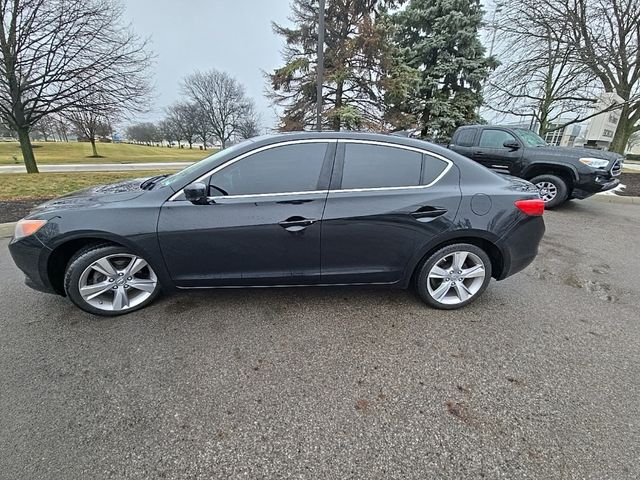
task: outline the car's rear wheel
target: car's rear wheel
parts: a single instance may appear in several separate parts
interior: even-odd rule
[[[437,251],[425,259],[416,276],[416,289],[421,298],[430,305],[439,309],[456,309],[468,305],[481,295],[486,288],[491,278],[492,271],[491,262],[487,254],[480,248],[474,245],[462,243],[447,246]]]
[[[112,245],[104,245],[86,248],[80,251],[70,260],[66,272],[64,286],[68,297],[81,309],[93,314],[107,316],[115,316],[141,309],[153,301],[160,291],[160,284],[156,275],[149,263],[142,257],[133,253],[126,248]]]
[[[555,175],[545,174],[533,178],[531,181],[539,189],[541,197],[545,203],[545,208],[550,209],[558,206],[564,203],[568,198],[569,190],[565,181],[561,178]]]

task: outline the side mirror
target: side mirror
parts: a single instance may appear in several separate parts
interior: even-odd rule
[[[512,150],[516,150],[520,148],[520,147],[519,143],[513,140],[505,140],[503,144],[504,147],[509,149]]]
[[[207,196],[207,187],[205,183],[201,182],[195,182],[188,185],[184,188],[184,192],[186,199],[195,205],[205,205],[209,204]]]

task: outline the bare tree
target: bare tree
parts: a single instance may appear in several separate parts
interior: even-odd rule
[[[69,121],[60,115],[56,115],[54,118],[54,129],[59,141],[68,142],[68,134],[72,127]]]
[[[261,122],[260,117],[252,106],[247,112],[244,120],[238,125],[237,132],[237,136],[241,139],[247,139],[255,137],[260,135],[260,126]]]
[[[614,92],[624,100],[620,110],[620,120],[609,150],[624,153],[631,134],[640,130],[640,3],[636,0],[565,0],[562,11],[571,21],[572,29],[571,43],[579,54],[581,60],[599,78],[606,92]]]
[[[166,140],[171,147],[174,141],[175,141],[179,149],[180,147],[180,142],[182,139],[181,130],[177,122],[170,117],[164,119],[159,122],[158,127],[159,132],[165,141]]]
[[[246,97],[244,87],[234,78],[226,73],[213,69],[206,72],[196,72],[186,77],[182,84],[182,89],[191,101],[199,105],[208,120],[213,137],[219,141],[224,149],[229,140],[234,137],[239,127],[246,119],[252,108],[253,102]]]
[[[194,141],[198,134],[198,130],[200,130],[200,124],[199,116],[202,116],[199,105],[193,103],[181,102],[177,102],[166,108],[166,119],[174,123],[180,131],[180,135],[188,144],[191,150]]]
[[[565,42],[570,26],[567,19],[559,19],[549,13],[548,8],[534,0],[515,0],[509,4],[501,6],[496,24],[500,32],[499,47],[502,63],[490,78],[486,100],[490,108],[496,112],[529,118],[538,125],[540,135],[584,119],[591,113],[590,108],[597,100],[598,89],[595,77],[588,67],[579,61],[575,48]]]
[[[42,117],[81,105],[85,108],[99,108],[106,99],[111,104],[126,105],[148,91],[147,72],[150,61],[146,43],[133,33],[129,27],[122,24],[122,7],[114,0],[0,0],[0,50],[2,57],[0,64],[0,116],[17,132],[27,171],[33,173],[38,171],[29,133]]]
[[[159,131],[157,126],[151,122],[143,122],[141,123],[129,126],[126,131],[128,139],[132,141],[148,145],[152,145],[161,141],[162,140],[162,136]]]
[[[32,132],[38,137],[48,143],[50,137],[54,135],[55,125],[56,120],[54,115],[48,115],[41,118],[34,126]]]
[[[575,52],[576,61],[589,69],[604,91],[616,93],[624,101],[612,107],[618,110],[620,118],[610,149],[617,152],[623,153],[630,137],[633,133],[640,130],[640,3],[636,0],[529,0],[520,4],[531,11],[542,11],[550,21],[566,24],[568,28],[563,40],[565,47]]]
[[[111,134],[111,122],[114,117],[110,118],[104,113],[97,113],[91,110],[76,110],[70,112],[65,116],[69,121],[73,127],[79,139],[85,139],[90,142],[92,149],[92,157],[96,158],[100,158],[96,144],[98,137],[105,137]]]

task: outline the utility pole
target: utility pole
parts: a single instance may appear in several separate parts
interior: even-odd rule
[[[317,55],[317,99],[316,122],[316,127],[318,131],[322,131],[323,92],[324,70],[324,48],[325,26],[325,0],[319,0],[318,36]]]

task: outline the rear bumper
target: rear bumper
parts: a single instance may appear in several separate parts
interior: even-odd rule
[[[502,280],[524,269],[534,260],[538,253],[539,245],[545,231],[545,226],[543,217],[528,217],[522,221],[519,222],[506,234],[498,241],[498,247],[501,250],[503,258],[503,268],[496,280]]]
[[[25,275],[25,284],[31,288],[38,291],[55,294],[56,292],[49,282],[47,272],[46,259],[50,250],[41,243],[34,235],[20,240],[12,240],[9,246],[10,253],[16,265]]]

